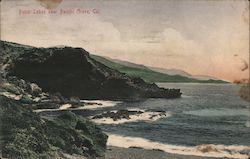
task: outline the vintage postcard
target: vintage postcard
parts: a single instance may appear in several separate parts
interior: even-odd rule
[[[249,70],[249,1],[245,0],[1,0],[1,8],[0,75],[0,159],[147,159],[217,159],[221,158],[236,159],[250,159],[250,123]]]

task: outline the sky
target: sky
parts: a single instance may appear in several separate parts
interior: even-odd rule
[[[218,1],[214,0],[150,0],[3,0],[1,3],[1,39],[5,40],[40,47],[47,47],[64,45],[76,47],[81,47],[93,54],[119,59],[149,66],[171,69],[182,69],[194,75],[207,75],[230,81],[246,78],[249,78],[249,70],[247,67],[249,64],[249,2],[244,0],[222,0]],[[54,12],[49,14],[49,10]]]

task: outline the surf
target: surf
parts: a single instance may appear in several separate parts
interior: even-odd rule
[[[226,146],[226,145],[204,144],[199,145],[195,146],[183,146],[166,144],[158,142],[151,141],[144,138],[136,137],[123,136],[115,134],[108,134],[109,138],[108,139],[107,145],[110,146],[122,147],[123,148],[138,147],[150,150],[158,149],[168,153],[183,155],[188,155],[204,157],[226,158],[245,159],[249,158],[250,150],[250,146],[234,145]]]

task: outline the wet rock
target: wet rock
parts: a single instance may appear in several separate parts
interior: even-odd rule
[[[7,92],[14,93],[12,94],[19,95],[20,93],[20,89],[19,89],[14,85],[9,83],[5,83],[3,84],[1,89],[2,89]]]
[[[36,96],[37,96],[42,93],[42,89],[36,84],[35,83],[31,83],[30,86],[31,93],[35,95]]]
[[[201,153],[215,152],[219,152],[219,150],[215,147],[212,145],[199,145],[198,147],[197,145],[197,150],[203,152]]]
[[[116,112],[110,111],[97,115],[96,115],[93,117],[91,118],[94,119],[107,118],[111,118],[115,121],[123,119],[130,119],[129,115],[130,116],[131,115],[135,115],[139,114],[137,115],[144,113],[141,111],[131,111],[127,110],[123,109],[125,110],[119,110]]]
[[[81,102],[80,103],[80,98],[76,97],[70,97],[70,103],[73,104],[80,104]]]
[[[20,99],[20,102],[24,104],[31,104],[35,102],[33,101],[32,98],[27,95],[23,95]]]
[[[30,88],[30,87],[29,83],[25,82],[23,79],[19,79],[16,77],[10,76],[12,77],[8,77],[7,80],[9,82],[19,88],[20,91],[21,89],[21,93],[26,93],[24,92],[28,93],[31,93]]]
[[[84,105],[100,105],[98,106],[104,105],[102,103],[92,102],[83,102]]]
[[[37,103],[32,105],[32,108],[35,109],[58,109],[60,106],[60,104],[56,103],[49,102],[43,103],[39,102]]]
[[[242,154],[245,154],[249,156],[250,156],[250,149],[246,149],[239,152]]]
[[[52,102],[57,103],[62,103],[60,104],[65,103],[66,103],[67,100],[60,94],[62,93],[57,92],[53,94],[51,94],[50,93],[49,98]]]
[[[164,152],[163,150],[159,149],[152,149],[153,151]]]
[[[134,149],[144,149],[142,147],[132,146],[128,147]]]

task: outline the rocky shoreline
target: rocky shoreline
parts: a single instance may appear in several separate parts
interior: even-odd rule
[[[33,111],[42,108],[56,109],[65,102],[70,103],[73,105],[78,103],[76,99],[68,99],[61,96],[59,94],[55,95],[44,93],[40,87],[33,83],[28,83],[19,79],[15,78],[8,81],[5,78],[0,88],[0,97],[1,131],[1,150],[3,159],[4,158],[70,158],[71,154],[75,154],[72,156],[81,156],[87,158],[95,158],[98,156],[103,156],[106,148],[107,135],[105,134],[91,122],[85,118],[75,114],[70,111],[65,111],[58,114],[54,114],[53,116],[39,115]]]
[[[164,111],[140,110],[134,110],[120,109],[122,110],[110,111],[104,112],[100,114],[95,115],[92,117],[91,118],[92,121],[98,124],[119,124],[131,122],[135,122],[142,121],[149,122],[157,120],[161,118],[171,116]]]
[[[74,157],[93,158],[104,156],[108,136],[104,133],[94,124],[82,115],[77,115],[67,108],[72,108],[98,106],[102,106],[101,104],[93,102],[82,102],[80,99],[136,100],[148,98],[178,98],[182,95],[179,89],[166,89],[160,88],[155,84],[149,84],[139,78],[132,78],[115,70],[109,68],[91,58],[88,52],[83,49],[67,47],[61,48],[37,48],[8,42],[0,41],[1,52],[0,61],[0,98],[1,130],[0,138],[2,158],[70,158]],[[140,115],[148,112],[121,110],[114,114],[108,113],[103,115],[108,116],[115,120],[124,119],[128,119],[133,115]],[[51,115],[37,113],[34,111],[43,109],[54,110],[60,109],[65,110]]]

